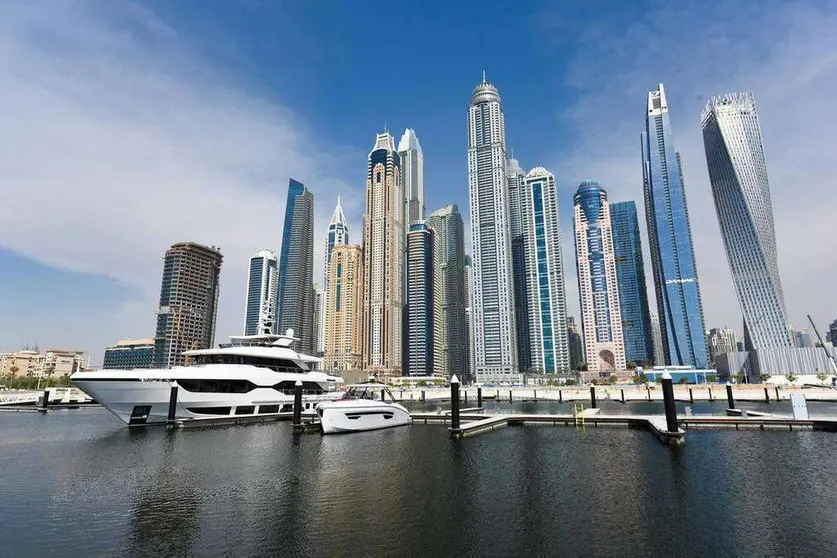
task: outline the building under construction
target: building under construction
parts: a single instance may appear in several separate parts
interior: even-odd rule
[[[219,278],[223,257],[219,248],[189,242],[176,243],[165,253],[154,347],[154,368],[165,368],[184,364],[185,359],[182,353],[187,350],[211,348],[214,343],[216,318],[219,293]]]

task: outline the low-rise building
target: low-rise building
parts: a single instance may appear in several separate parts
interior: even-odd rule
[[[118,340],[115,345],[105,349],[103,364],[103,369],[122,369],[153,368],[154,337],[146,339],[128,339]]]
[[[15,352],[0,353],[0,375],[7,376],[24,377],[67,376],[84,368],[84,351],[57,349],[48,350],[44,354],[37,350],[26,349]]]

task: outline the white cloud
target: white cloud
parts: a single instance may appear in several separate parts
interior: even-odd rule
[[[348,212],[362,206],[362,191],[338,178],[346,158],[342,150],[315,137],[302,118],[272,99],[237,85],[235,76],[213,67],[155,15],[129,2],[88,3],[64,1],[30,7],[28,3],[6,3],[0,9],[0,86],[4,133],[0,137],[0,239],[1,246],[53,266],[83,272],[105,274],[142,291],[142,300],[127,301],[118,322],[125,324],[126,331],[95,331],[96,324],[88,324],[94,360],[102,345],[124,335],[153,335],[154,320],[145,309],[155,310],[162,254],[171,243],[186,240],[221,246],[224,256],[218,336],[237,333],[241,325],[248,257],[263,246],[279,251],[288,177],[300,179],[314,192],[316,202],[315,279],[320,276],[321,241],[338,191]]]
[[[707,327],[731,325],[741,334],[741,317],[720,235],[708,180],[700,126],[700,112],[709,96],[735,91],[753,91],[759,107],[769,171],[779,249],[779,262],[790,320],[798,327],[806,327],[805,314],[812,313],[821,329],[837,316],[837,303],[831,280],[837,273],[837,260],[833,255],[833,217],[837,200],[837,163],[832,153],[837,142],[837,98],[832,94],[837,84],[837,53],[833,50],[837,15],[836,5],[819,3],[729,2],[688,4],[675,1],[645,12],[634,22],[604,21],[577,30],[578,50],[565,79],[581,95],[576,103],[559,113],[560,125],[570,126],[579,138],[573,151],[556,154],[554,167],[565,181],[568,201],[579,180],[589,176],[599,180],[615,201],[633,199],[643,212],[639,135],[643,129],[646,94],[662,81],[666,86],[676,144],[681,153],[706,318]],[[569,296],[573,313],[577,311],[577,291],[572,244],[565,241]],[[650,265],[646,260],[650,295],[653,299]]]

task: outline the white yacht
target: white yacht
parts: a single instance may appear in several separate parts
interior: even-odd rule
[[[316,410],[321,420],[322,432],[326,434],[365,431],[406,425],[411,423],[411,417],[406,408],[396,402],[395,398],[385,385],[373,383],[350,385],[342,398],[338,400],[318,404]]]
[[[342,378],[311,370],[312,364],[322,362],[319,358],[298,353],[291,348],[295,340],[292,329],[284,335],[231,336],[231,342],[218,348],[185,351],[186,365],[165,369],[106,370],[79,372],[72,375],[71,382],[130,426],[167,423],[171,387],[178,386],[175,420],[180,421],[268,415],[292,412],[295,386],[299,379],[303,385],[303,414],[314,415],[316,403],[338,398],[343,394],[336,389],[342,384]]]

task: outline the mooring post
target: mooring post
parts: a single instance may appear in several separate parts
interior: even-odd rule
[[[169,424],[173,423],[175,419],[176,415],[176,410],[178,394],[178,386],[175,381],[170,388],[170,397],[168,409],[167,422]]]
[[[647,396],[647,400],[650,401],[651,401],[650,388],[647,384],[646,386]]]
[[[563,403],[562,392],[561,388],[560,390],[559,388],[559,403]]]
[[[732,385],[729,383],[727,383],[726,388],[727,395],[728,401],[728,408],[733,409],[735,409],[735,401],[733,395],[732,389]]]
[[[625,403],[625,396],[624,389],[621,389],[621,402],[624,403]]]
[[[678,428],[673,388],[671,376],[666,370],[661,377],[661,381],[667,429],[670,432],[678,432],[679,428]]]
[[[694,399],[693,392],[692,388],[689,388],[689,394],[690,404],[694,404]]]
[[[477,386],[477,407],[482,408],[483,404],[482,399],[482,390],[481,386]]]
[[[381,390],[381,401],[383,402],[385,399],[385,395],[386,391],[383,387]]]
[[[713,400],[711,387],[708,388],[709,394],[709,401],[712,402]]]
[[[769,403],[770,401],[768,389],[767,387],[764,387],[765,402]]]
[[[468,402],[468,391],[467,387],[463,390],[464,394],[464,400],[467,405]]]
[[[780,400],[779,391],[779,387],[777,386],[776,385],[775,390],[776,400],[778,401]]]
[[[421,401],[424,402],[426,401],[425,390],[422,390],[421,393]]]
[[[595,386],[591,384],[590,388],[591,408],[597,408],[596,399]]]
[[[460,411],[459,392],[460,384],[458,379],[454,373],[450,381],[451,393],[451,434],[454,435],[458,434],[460,429]]]
[[[49,404],[49,389],[45,387],[43,398],[43,408],[46,410]]]
[[[509,403],[511,403],[513,402],[512,395],[512,391],[510,388],[509,395]]]
[[[537,401],[537,390],[535,389],[533,389],[534,400]]]
[[[301,380],[297,380],[295,384],[294,391],[293,420],[293,425],[295,429],[301,427],[302,421],[301,422],[302,406],[302,389],[303,385]]]

